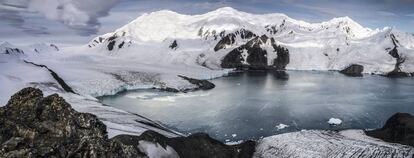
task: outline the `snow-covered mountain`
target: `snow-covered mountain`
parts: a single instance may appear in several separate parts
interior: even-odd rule
[[[53,44],[38,44],[22,47],[5,42],[0,44],[0,84],[3,88],[0,92],[0,106],[5,105],[10,96],[17,91],[27,86],[39,88],[47,95],[58,93],[79,112],[93,113],[106,125],[110,137],[122,134],[139,135],[148,130],[153,130],[169,137],[182,135],[165,128],[160,124],[144,117],[111,107],[102,105],[95,97],[106,95],[112,95],[121,91],[145,88],[157,88],[161,89],[172,88],[180,90],[194,89],[198,86],[178,75],[199,79],[210,79],[227,74],[230,70],[222,68],[232,68],[310,70],[341,70],[351,65],[360,65],[364,68],[363,72],[368,73],[395,75],[408,75],[414,71],[414,36],[391,28],[373,30],[363,27],[347,17],[333,19],[326,22],[312,24],[292,19],[282,14],[255,15],[238,11],[231,8],[223,8],[201,15],[183,15],[169,11],[161,11],[143,15],[125,26],[113,32],[97,37],[83,47],[58,47]],[[298,157],[311,155],[317,157],[332,157],[338,155],[345,157],[369,156],[384,157],[392,156],[401,157],[412,157],[414,151],[412,147],[386,143],[366,136],[362,131],[344,131],[340,132],[324,131],[300,131],[265,138],[259,141],[255,155],[259,157]],[[62,81],[74,91],[65,90]]]
[[[387,74],[391,72],[414,72],[414,36],[391,28],[378,29],[374,30],[363,27],[348,17],[335,18],[329,21],[320,23],[309,23],[293,19],[283,14],[267,14],[259,15],[242,12],[229,7],[225,7],[205,14],[197,15],[185,15],[170,11],[164,10],[142,15],[128,24],[114,31],[95,38],[86,46],[93,50],[118,56],[137,57],[138,61],[151,62],[198,64],[213,69],[232,68],[277,69],[304,70],[341,70],[352,64],[363,65],[364,73]]]

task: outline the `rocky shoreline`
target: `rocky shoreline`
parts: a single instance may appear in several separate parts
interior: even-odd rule
[[[119,157],[243,157],[261,157],[257,154],[265,155],[271,153],[275,148],[264,149],[257,146],[269,146],[278,144],[264,144],[268,139],[256,141],[248,141],[235,145],[226,145],[219,141],[213,139],[206,134],[202,133],[198,133],[185,137],[174,137],[170,138],[153,131],[146,131],[139,136],[129,135],[119,135],[109,139],[106,125],[98,119],[95,115],[77,112],[61,97],[56,94],[44,97],[42,91],[38,89],[29,87],[23,89],[12,96],[6,106],[0,108],[0,157]],[[387,142],[405,144],[405,145],[414,146],[414,116],[404,113],[397,113],[390,118],[386,123],[383,128],[370,131],[365,131],[366,135],[381,139]],[[412,148],[404,147],[402,154],[408,157],[413,152]],[[334,131],[327,131],[320,136],[329,137],[336,135]],[[388,153],[398,157],[397,151]],[[376,156],[387,155],[387,153],[381,153]],[[374,147],[375,151],[380,150],[380,147]],[[281,150],[279,156],[284,154]]]

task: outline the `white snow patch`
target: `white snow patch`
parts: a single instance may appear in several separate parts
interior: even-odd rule
[[[175,150],[169,146],[166,146],[166,148],[162,147],[160,144],[147,141],[142,141],[142,139],[139,143],[138,147],[140,151],[144,153],[150,158],[179,158],[179,157]]]

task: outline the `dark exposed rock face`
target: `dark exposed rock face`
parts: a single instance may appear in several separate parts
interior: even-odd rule
[[[92,48],[101,44],[106,47],[108,51],[112,51],[117,49],[115,48],[118,48],[118,50],[122,48],[128,47],[133,43],[129,39],[125,37],[126,33],[127,32],[123,32],[121,33],[116,33],[106,38],[102,37],[98,37],[96,38],[91,42],[88,45],[89,48]]]
[[[267,69],[284,70],[286,66],[289,62],[289,52],[286,48],[276,45],[274,38],[269,38],[265,35],[262,36],[254,38],[245,44],[239,47],[234,49],[225,56],[222,60],[221,67],[226,68],[250,69],[261,69],[259,70]],[[274,50],[277,54],[277,58],[274,60],[273,65],[268,65],[268,53],[274,53],[272,52],[268,52],[260,46],[266,44],[270,39],[270,43]]]
[[[364,69],[365,68],[361,65],[357,64],[353,64],[340,71],[340,73],[341,73],[348,76],[356,77],[363,76],[362,73]]]
[[[110,41],[107,46],[108,50],[111,51],[113,50],[114,46],[116,43],[116,41]]]
[[[214,84],[206,80],[200,80],[192,78],[186,77],[187,76],[177,75],[180,77],[188,81],[193,84],[198,86],[198,89],[207,90],[212,89],[216,86]]]
[[[290,57],[288,49],[285,48],[275,44],[275,42],[274,38],[271,38],[271,42],[272,46],[277,53],[277,57],[274,61],[273,67],[274,66],[276,70],[284,70],[289,62],[290,61]]]
[[[364,132],[369,136],[381,139],[388,142],[398,143],[413,146],[414,148],[414,116],[411,115],[406,113],[399,113],[395,114],[387,120],[386,124],[380,129],[369,131]]]
[[[394,70],[384,75],[387,77],[397,78],[400,77],[410,77],[411,75],[410,73],[404,72],[400,69],[402,63],[404,63],[406,59],[400,55],[397,48],[398,48],[399,42],[394,35],[395,34],[391,34],[390,37],[393,43],[394,47],[388,52],[392,57],[396,59],[396,62]]]
[[[77,112],[62,98],[55,94],[45,97],[39,89],[31,88],[25,88],[12,96],[6,106],[0,108],[0,157],[8,157],[12,158],[21,157],[88,157],[92,158],[109,157],[109,158],[128,157],[134,158],[139,157],[147,157],[139,146],[142,141],[158,144],[165,148],[168,146],[176,151],[180,157],[218,157],[216,158],[238,157],[243,158],[252,156],[255,150],[255,142],[251,141],[247,141],[239,145],[229,146],[211,138],[206,134],[196,134],[186,137],[168,138],[158,133],[151,131],[146,131],[141,136],[120,135],[108,140],[106,126],[95,116],[91,114]]]
[[[4,52],[0,52],[1,53],[7,54],[10,55],[19,55],[24,54],[24,51],[20,49],[16,48],[5,47]]]
[[[247,158],[252,157],[255,147],[256,143],[252,141],[247,141],[241,144],[233,146],[229,146],[211,138],[207,134],[199,133],[194,134],[187,137],[168,138],[162,135],[152,131],[147,131],[142,134],[143,135],[137,136],[120,135],[113,138],[113,140],[121,142],[127,145],[134,146],[139,146],[138,142],[142,140],[152,142],[156,142],[165,148],[166,146],[170,146],[177,152],[180,157],[187,158],[207,157],[226,158]]]
[[[52,47],[57,51],[59,51],[58,45],[57,47],[55,44],[51,44],[48,46]]]
[[[177,41],[175,40],[170,44],[169,48],[176,50],[178,47]]]
[[[217,50],[223,49],[228,45],[234,44],[235,41],[238,36],[242,39],[250,39],[257,36],[252,32],[248,30],[244,29],[242,29],[232,33],[230,33],[221,38],[221,39],[216,45],[214,49],[214,51],[219,51]],[[223,32],[224,33],[220,33],[220,37],[221,36],[225,33]]]

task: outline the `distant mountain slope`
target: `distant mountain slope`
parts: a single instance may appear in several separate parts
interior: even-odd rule
[[[309,23],[293,19],[283,14],[270,14],[256,15],[238,11],[229,7],[225,7],[205,14],[197,15],[184,15],[164,10],[142,15],[133,21],[111,33],[97,37],[87,44],[90,49],[100,52],[106,52],[113,55],[133,57],[139,57],[139,60],[147,62],[167,62],[191,64],[198,64],[212,69],[229,68],[279,69],[304,70],[341,70],[353,64],[363,65],[363,73],[387,74],[391,72],[414,72],[414,35],[401,32],[391,28],[378,29],[374,30],[363,27],[348,17],[335,18],[329,21],[320,23]],[[398,57],[392,55],[392,50],[396,50]]]

